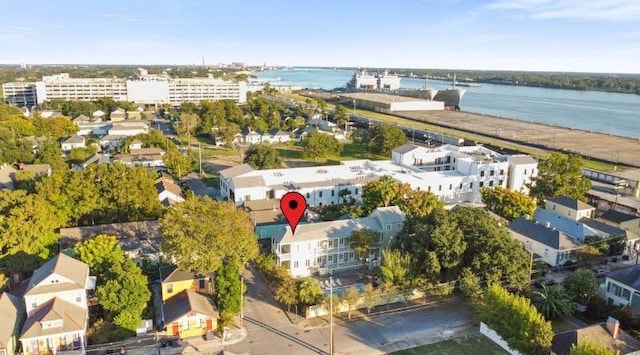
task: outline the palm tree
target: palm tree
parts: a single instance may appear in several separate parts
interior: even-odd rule
[[[320,284],[318,280],[313,278],[307,278],[300,281],[298,285],[298,298],[302,303],[309,304],[313,304],[319,301],[322,297],[323,292]]]
[[[547,287],[543,284],[542,290],[533,293],[540,297],[539,306],[540,312],[548,319],[556,319],[570,314],[574,307],[574,303],[572,302],[570,297],[563,288],[556,286]]]

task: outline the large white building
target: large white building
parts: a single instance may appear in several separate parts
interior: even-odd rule
[[[138,69],[134,78],[70,78],[68,72],[44,77],[38,82],[12,82],[3,84],[3,99],[15,105],[31,107],[52,99],[88,101],[108,97],[118,101],[127,101],[142,104],[162,104],[167,103],[177,106],[184,102],[199,102],[205,100],[215,101],[225,99],[235,100],[238,104],[246,102],[247,84],[243,81],[227,81],[211,77],[203,78],[181,78],[175,79],[165,75],[149,75],[145,69]]]
[[[315,273],[324,274],[335,271],[357,268],[364,266],[379,266],[381,258],[380,252],[382,248],[388,248],[393,239],[402,229],[406,217],[397,206],[376,208],[369,217],[362,218],[303,224],[298,225],[294,235],[288,225],[282,225],[281,229],[275,232],[272,241],[272,250],[276,256],[277,263],[285,267],[292,276],[309,276]],[[368,229],[377,233],[379,237],[369,255],[362,261],[349,246],[349,240],[352,232],[360,229]]]
[[[481,146],[471,146],[461,147],[446,145],[434,149],[407,144],[393,150],[391,160],[378,161],[366,160],[343,161],[338,165],[280,169],[256,170],[245,164],[220,171],[220,189],[222,197],[241,205],[244,201],[280,198],[289,191],[296,191],[306,196],[309,206],[319,206],[342,203],[338,193],[344,189],[350,191],[350,197],[361,200],[362,187],[365,183],[377,180],[387,175],[403,183],[407,183],[413,188],[434,193],[446,204],[481,201],[480,188],[485,187],[494,187],[499,186],[520,191],[526,190],[525,186],[537,173],[537,164],[534,159],[526,156],[505,156]]]

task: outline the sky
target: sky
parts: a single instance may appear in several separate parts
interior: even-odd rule
[[[146,64],[189,65],[202,63],[202,56],[207,65],[236,62],[255,65],[346,67],[469,69],[625,73],[640,73],[640,0],[286,0],[132,0],[122,1],[31,0],[5,2],[2,6],[3,15],[0,24],[0,64]]]

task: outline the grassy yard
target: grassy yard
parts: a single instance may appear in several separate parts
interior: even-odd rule
[[[378,156],[370,153],[366,151],[365,147],[357,145],[353,143],[344,143],[342,153],[338,155],[331,155],[325,158],[320,158],[315,162],[322,163],[329,163],[327,162],[335,163],[341,161],[347,160],[370,159],[388,159],[388,157]],[[279,156],[284,160],[296,159],[314,161],[311,159],[305,159],[302,155],[302,147],[298,145],[276,145],[275,147],[278,151]]]
[[[393,355],[451,355],[466,354],[499,355],[506,354],[501,348],[483,335],[478,334],[473,336],[449,340],[404,350],[391,353]]]
[[[204,176],[201,179],[204,184],[209,187],[218,188],[220,187],[219,176],[219,174],[217,173],[204,172]]]
[[[556,321],[552,321],[552,327],[555,334],[559,333],[574,329],[577,328],[572,325],[562,320],[554,320]]]

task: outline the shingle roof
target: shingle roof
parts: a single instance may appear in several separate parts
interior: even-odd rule
[[[162,283],[171,282],[176,282],[196,279],[198,276],[191,272],[185,271],[180,269],[174,264],[166,266],[160,268],[160,279]]]
[[[16,322],[23,319],[24,309],[24,304],[21,299],[6,292],[5,292],[0,295],[0,349],[7,348],[10,338],[12,337]]]
[[[158,182],[155,186],[158,192],[159,193],[160,193],[166,190],[177,196],[182,197],[182,191],[179,185],[176,184],[172,182],[164,181],[165,180]]]
[[[576,210],[594,209],[596,208],[579,200],[564,196],[560,196],[549,200],[550,201],[563,206]]]
[[[157,220],[144,221],[106,224],[91,226],[67,228],[60,228],[60,239],[61,249],[65,249],[74,246],[75,244],[94,237],[101,234],[116,236],[117,240],[151,240],[155,241],[160,239],[160,233]]]
[[[395,148],[391,151],[393,152],[401,154],[403,154],[407,153],[416,149],[418,149],[418,146],[411,144],[405,144],[403,145]]]
[[[520,234],[533,240],[541,243],[557,250],[565,250],[578,249],[584,245],[566,234],[556,229],[548,228],[544,225],[527,219],[523,216],[515,220],[508,226],[509,230]]]
[[[230,178],[245,174],[254,170],[249,164],[245,163],[240,165],[239,165],[228,168],[221,171],[220,170],[220,175],[225,178]]]
[[[613,271],[608,274],[607,277],[620,282],[633,288],[640,291],[640,265],[636,265]]]
[[[63,143],[68,144],[76,144],[83,143],[85,142],[85,138],[82,136],[76,135],[74,135],[70,137],[63,141]]]
[[[65,333],[82,330],[86,330],[85,325],[87,318],[87,310],[56,297],[41,305],[36,309],[32,316],[27,318],[20,339],[38,337],[62,333]],[[43,328],[41,323],[54,320],[62,320],[62,327]]]
[[[617,223],[621,223],[629,221],[636,219],[640,219],[640,217],[624,213],[613,209],[606,210],[600,217],[603,219],[613,222]]]
[[[210,316],[214,318],[218,318],[218,313],[211,298],[207,296],[199,294],[191,290],[185,290],[166,300],[163,306],[165,320],[165,324],[169,324],[178,320],[188,313],[193,312],[204,315]]]
[[[621,236],[627,234],[625,230],[609,225],[587,217],[582,217],[579,221],[585,225],[593,229],[600,231],[609,235],[610,236]]]
[[[561,333],[555,335],[552,341],[552,352],[559,355],[569,355],[571,346],[576,343],[579,344],[587,342],[592,342],[606,347],[610,349],[618,350],[622,354],[628,354],[640,349],[640,342],[619,328],[618,337],[614,339],[606,328],[606,323],[600,323],[578,329],[568,331]]]
[[[25,295],[32,295],[67,290],[79,289],[84,290],[87,276],[89,271],[88,265],[65,254],[60,253],[35,270],[30,280]],[[68,282],[61,282],[53,284],[42,284],[45,279],[54,273],[68,280]]]

